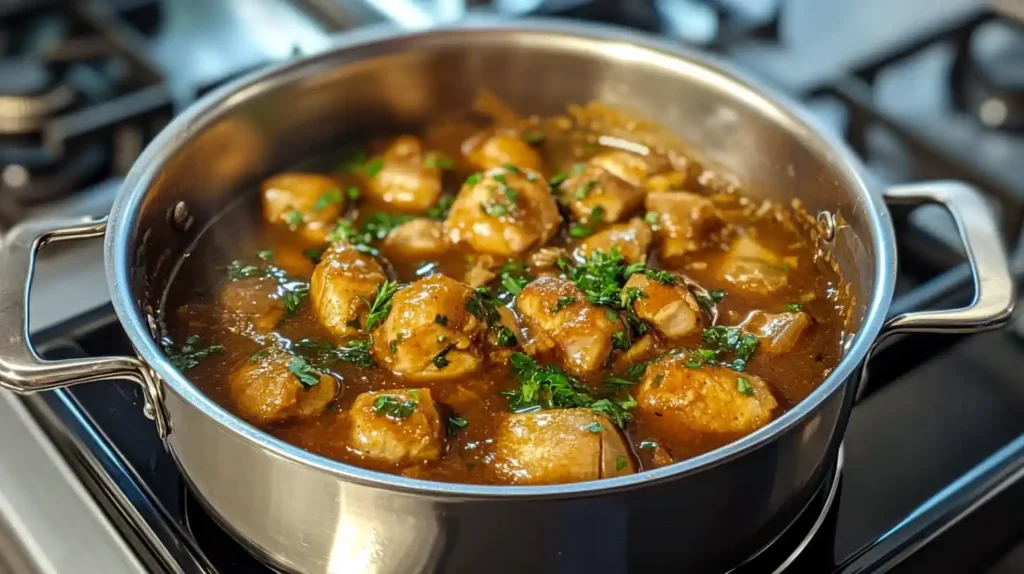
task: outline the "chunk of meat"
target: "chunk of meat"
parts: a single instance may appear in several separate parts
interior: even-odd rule
[[[389,233],[383,243],[383,248],[389,254],[394,254],[406,259],[426,259],[439,257],[445,253],[450,247],[441,222],[425,218],[416,218],[400,225]]]
[[[780,354],[792,351],[802,335],[812,323],[810,315],[804,312],[790,312],[775,314],[759,311],[752,311],[739,326],[740,329],[758,338],[760,342],[758,349],[769,354]]]
[[[734,240],[728,252],[722,260],[719,270],[719,275],[732,284],[734,288],[747,294],[764,296],[772,294],[784,288],[788,282],[786,267],[782,259],[750,237],[743,235]]]
[[[496,264],[494,257],[488,254],[476,256],[468,256],[463,281],[472,288],[480,287],[488,283],[498,275],[494,271]]]
[[[378,159],[371,160],[368,177],[368,194],[400,211],[414,213],[422,212],[430,207],[436,202],[442,191],[442,174],[440,168],[426,161],[428,157],[419,139],[413,136],[405,135],[395,139]]]
[[[266,334],[278,324],[284,315],[285,309],[279,295],[279,286],[275,279],[267,277],[254,277],[230,282],[224,285],[219,296],[220,307],[228,311],[230,324],[233,329],[245,332],[251,330],[258,334]]]
[[[362,393],[356,397],[349,413],[349,446],[366,459],[381,465],[398,466],[428,463],[440,459],[444,449],[441,418],[429,389],[404,389]]]
[[[646,164],[644,158],[625,152],[613,151],[594,156],[584,168],[571,175],[559,186],[559,195],[577,217],[582,219],[590,217],[594,209],[600,207],[603,221],[615,222],[640,207],[644,200],[645,190],[640,186],[646,173]]]
[[[673,258],[681,256],[698,249],[707,233],[722,225],[722,221],[712,201],[704,196],[688,192],[675,191],[671,192],[652,192],[647,194],[645,205],[646,211],[655,213],[657,218],[656,235],[659,241],[661,256],[665,258]]]
[[[589,303],[583,293],[570,281],[554,277],[542,277],[528,284],[516,298],[515,305],[526,327],[532,343],[525,346],[528,353],[539,354],[554,349],[560,363],[567,372],[579,376],[585,376],[600,370],[607,359],[612,348],[612,334],[624,327],[616,315],[607,313],[605,309]]]
[[[543,161],[539,153],[531,146],[515,135],[505,134],[497,134],[489,137],[469,152],[469,159],[483,169],[491,169],[509,165],[538,172],[543,171]]]
[[[265,180],[262,185],[262,209],[264,218],[267,222],[285,225],[296,231],[311,244],[322,244],[345,207],[345,196],[336,180],[323,174],[303,173],[281,173]]]
[[[410,380],[417,381],[434,381],[455,379],[477,371],[481,364],[481,354],[477,344],[487,326],[467,310],[467,302],[475,293],[464,284],[441,274],[435,274],[414,282],[394,295],[390,312],[374,339],[374,354],[380,365]]]
[[[757,376],[707,364],[695,369],[685,366],[691,360],[686,352],[666,357],[648,366],[643,377],[636,399],[638,403],[635,412],[644,415],[673,436],[685,436],[686,431],[709,433],[749,433],[769,423],[778,404],[765,382]]]
[[[702,317],[700,308],[695,298],[679,278],[666,272],[664,276],[674,282],[670,284],[665,284],[642,273],[635,273],[628,279],[624,289],[624,301],[631,289],[637,289],[642,294],[633,301],[633,307],[638,317],[651,324],[660,332],[670,338],[682,337],[699,332],[702,328]]]
[[[653,235],[649,225],[640,218],[634,218],[627,223],[613,225],[589,237],[579,245],[575,252],[576,256],[580,259],[585,259],[595,251],[601,251],[605,253],[611,253],[612,248],[617,248],[627,263],[645,263]]]
[[[372,302],[377,288],[386,281],[386,276],[380,264],[372,257],[343,242],[338,242],[327,249],[313,272],[310,284],[310,294],[315,314],[319,321],[334,334],[340,337],[355,334],[364,323],[369,310],[366,300]]]
[[[548,186],[544,178],[534,172],[521,169],[496,168],[466,181],[453,204],[444,226],[452,243],[467,243],[478,252],[507,257],[513,257],[544,243],[554,235],[562,221],[555,201],[548,191]]]
[[[274,351],[265,357],[247,360],[228,377],[228,389],[242,417],[256,424],[267,424],[284,420],[311,417],[320,414],[334,398],[337,391],[337,382],[331,376],[309,370],[302,379],[289,368],[293,361],[302,361],[282,351]],[[306,380],[310,377],[317,382],[311,385]]]
[[[503,482],[514,484],[550,484],[586,481],[635,473],[635,467],[625,440],[609,419],[588,409],[576,408],[560,410],[546,410],[527,413],[505,415],[500,421],[495,435],[493,469]]]
[[[538,277],[561,274],[561,272],[557,265],[558,259],[567,259],[569,255],[568,250],[562,247],[543,247],[531,253],[528,259],[529,271],[533,276]]]

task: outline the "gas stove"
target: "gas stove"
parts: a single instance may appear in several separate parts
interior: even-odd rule
[[[633,27],[714,52],[805,102],[825,128],[842,135],[861,156],[879,184],[931,178],[957,178],[983,189],[1000,215],[1008,246],[1018,245],[1024,215],[1024,95],[1024,31],[1011,1],[987,7],[973,0],[936,0],[926,3],[879,0],[496,0],[488,4],[444,1],[250,0],[160,2],[136,0],[76,3],[0,0],[0,228],[29,217],[99,214],[108,209],[120,178],[149,137],[176,111],[213,86],[262,64],[327,47],[331,34],[376,21],[416,29],[458,19],[468,11],[495,11],[511,17],[533,14],[603,21]],[[734,572],[980,572],[995,574],[1024,571],[1024,393],[1018,377],[1024,366],[1024,319],[1015,328],[970,338],[912,336],[878,349],[829,481],[785,534]],[[0,394],[0,442],[10,447],[8,461],[32,459],[34,445],[54,454],[47,468],[0,469],[0,521],[0,550],[7,530],[28,539],[35,550],[22,552],[39,570],[46,538],[57,539],[53,553],[87,543],[92,562],[65,561],[77,571],[268,572],[199,507],[142,411],[138,387],[104,381],[20,400]],[[37,345],[51,358],[133,352],[107,303],[99,249],[44,254],[32,308]],[[973,285],[952,225],[941,211],[894,212],[902,260],[893,312],[959,306],[971,299]],[[97,525],[88,536],[67,528],[80,523],[69,501],[48,525],[26,513],[66,500],[53,491],[31,500],[33,489],[10,493],[20,483],[61,484],[77,494]],[[19,421],[34,442],[19,444],[11,421]],[[50,556],[49,571],[70,571],[56,566],[59,556]]]

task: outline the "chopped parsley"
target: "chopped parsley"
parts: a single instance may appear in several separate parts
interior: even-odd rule
[[[631,306],[642,291],[623,288],[630,275],[645,269],[642,264],[625,265],[623,257],[617,247],[613,247],[610,253],[595,251],[582,263],[575,265],[564,259],[559,259],[558,264],[569,280],[573,281],[591,304],[607,307],[611,312],[622,312],[631,335],[638,336],[648,332],[648,326],[636,315]]]
[[[749,380],[743,377],[737,377],[737,390],[742,394],[748,396],[753,396],[754,392],[753,387]]]
[[[658,442],[648,440],[644,440],[639,443],[639,448],[642,450],[655,450],[658,446]]]
[[[568,174],[564,171],[561,171],[557,173],[550,179],[549,184],[552,188],[557,187],[568,178]]]
[[[627,465],[628,461],[626,455],[619,455],[616,460],[616,470],[619,471],[623,470]]]
[[[346,241],[355,246],[369,246],[373,243],[385,239],[394,229],[411,220],[415,216],[404,214],[392,214],[381,212],[374,212],[364,220],[360,229],[356,230],[350,220],[340,220],[333,231],[327,235],[327,240],[331,242]]]
[[[556,301],[555,305],[552,307],[551,312],[556,313],[568,306],[572,305],[578,302],[578,299],[575,297],[562,297]]]
[[[786,307],[787,312],[794,313],[800,313],[803,309],[803,305],[799,303],[789,303]]]
[[[369,310],[363,330],[369,332],[376,325],[383,322],[386,318],[391,308],[391,301],[398,288],[398,283],[393,281],[386,281],[377,287],[372,303],[364,297],[359,297],[367,304]]]
[[[424,212],[423,216],[433,219],[442,219],[446,218],[451,207],[454,202],[454,198],[450,196],[446,196],[441,198],[435,205],[429,208]]]
[[[453,159],[443,154],[430,154],[425,158],[423,163],[425,167],[441,169],[452,169],[455,167],[455,163]]]
[[[587,167],[585,163],[577,163],[572,166],[571,171],[574,174],[578,174],[584,171]]]
[[[368,338],[364,339],[354,339],[349,341],[347,345],[336,349],[335,354],[339,360],[351,363],[361,368],[367,369],[375,367],[375,362],[371,353],[372,339]]]
[[[617,425],[621,427],[633,417],[629,411],[638,404],[628,394],[626,399],[620,400],[605,398],[594,400],[588,389],[575,378],[553,365],[540,365],[525,353],[515,352],[510,357],[513,375],[520,383],[520,389],[500,392],[509,400],[510,408],[513,412],[524,412],[540,409],[584,407],[606,415]]]
[[[301,212],[293,209],[288,211],[284,213],[283,218],[285,223],[291,227],[296,227],[303,223],[303,216]]]
[[[394,396],[386,395],[382,395],[377,397],[374,403],[375,416],[386,416],[393,419],[400,420],[408,418],[415,412],[418,406],[418,402],[414,400],[400,400]]]
[[[472,186],[476,186],[481,180],[483,176],[479,173],[474,173],[467,177],[464,185]]]
[[[361,198],[361,193],[358,187],[352,186],[347,188],[346,193],[347,197],[352,201],[356,201]]]
[[[624,350],[628,350],[630,346],[630,341],[627,332],[623,330],[618,330],[612,334],[612,345],[614,349]]]
[[[503,325],[497,330],[497,344],[501,347],[511,347],[516,345],[517,339],[512,330]]]
[[[467,420],[460,417],[456,417],[452,416],[447,418],[447,429],[449,435],[454,434],[460,430],[465,429],[469,424]]]
[[[627,422],[632,420],[633,416],[629,411],[638,404],[632,396],[627,395],[626,399],[620,400],[615,400],[607,398],[600,399],[590,404],[589,407],[593,411],[607,415],[618,427],[624,427]]]
[[[288,369],[298,380],[304,389],[308,389],[320,383],[320,375],[304,357],[294,355],[288,365]]]
[[[310,248],[302,251],[302,254],[307,258],[315,263],[319,263],[322,257],[325,250],[322,248]]]
[[[492,328],[500,325],[500,316],[496,309],[498,303],[489,293],[486,288],[482,288],[475,289],[475,292],[466,300],[465,309],[483,323]]]
[[[617,386],[626,387],[633,386],[638,384],[639,382],[619,377],[609,376],[604,381],[605,384],[611,386]]]
[[[522,140],[526,143],[531,145],[535,145],[541,143],[546,138],[545,133],[539,130],[532,130],[522,133]]]
[[[759,343],[758,339],[749,333],[745,333],[735,327],[728,327],[719,325],[703,331],[701,337],[702,343],[715,353],[716,358],[720,360],[723,354],[734,354],[734,360],[723,363],[736,371],[743,371],[747,363],[758,349]]]
[[[265,261],[270,261],[274,259],[275,254],[273,250],[261,250],[256,253],[258,258]]]
[[[227,267],[227,275],[230,281],[238,281],[244,279],[263,275],[264,271],[259,267],[255,265],[244,265],[241,261],[237,260],[230,263]]]
[[[200,335],[192,335],[187,337],[184,344],[176,350],[168,339],[163,345],[165,350],[172,365],[180,371],[187,371],[198,365],[201,360],[213,354],[221,353],[224,349],[222,345],[211,345],[206,347],[202,347],[202,339]]]
[[[651,225],[655,225],[658,223],[659,217],[658,213],[649,211],[644,214],[644,221]]]
[[[648,278],[665,285],[673,285],[679,282],[679,279],[671,273],[663,270],[645,269],[643,274]]]
[[[586,425],[583,429],[593,433],[599,433],[603,432],[604,428],[601,424],[597,422],[593,422],[588,425]]]
[[[313,205],[312,210],[317,213],[321,212],[331,205],[339,203],[342,201],[342,193],[340,189],[332,189],[322,194]]]
[[[432,364],[439,370],[446,367],[451,363],[445,356],[456,346],[450,342],[439,352],[432,358]]]
[[[720,302],[724,299],[726,295],[726,291],[720,289],[710,290],[709,293],[710,297],[716,302]]]
[[[509,210],[507,206],[501,203],[495,202],[484,202],[481,206],[482,211],[487,215],[492,217],[499,218],[509,214]]]
[[[363,339],[352,339],[344,346],[337,347],[332,342],[308,339],[303,339],[295,343],[291,349],[295,352],[302,352],[310,354],[307,358],[313,361],[316,366],[322,369],[331,362],[338,361],[348,362],[365,369],[373,368],[375,364],[371,351],[372,343],[371,337]]]
[[[361,170],[362,166],[365,161],[365,153],[361,151],[357,151],[340,163],[339,170],[349,173],[357,173]]]
[[[389,350],[391,354],[397,354],[399,340],[397,339],[392,339],[389,343]]]
[[[363,173],[368,177],[374,177],[382,170],[383,166],[383,159],[379,157],[374,157],[366,163],[363,167]]]
[[[270,355],[271,351],[270,349],[262,349],[252,354],[247,361],[250,364],[255,364],[261,361],[265,358]]]
[[[533,278],[529,273],[527,265],[523,262],[513,261],[506,261],[502,266],[499,272],[500,284],[502,288],[498,294],[498,298],[506,303],[512,300],[514,296],[518,295]]]
[[[435,316],[434,322],[442,326],[447,326],[449,321],[447,316],[439,314]]]
[[[604,217],[605,209],[599,205],[593,208],[585,223],[577,223],[571,226],[568,232],[571,237],[578,238],[582,238],[590,236],[595,232],[597,227],[602,221]]]
[[[286,315],[295,315],[302,302],[309,294],[309,284],[301,284],[293,287],[281,295],[281,299]]]
[[[589,180],[576,189],[575,196],[577,200],[582,200],[589,196],[590,193],[597,187],[598,183],[596,180]]]

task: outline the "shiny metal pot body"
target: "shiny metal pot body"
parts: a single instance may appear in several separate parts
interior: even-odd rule
[[[127,378],[144,385],[150,414],[196,494],[224,526],[257,555],[281,569],[312,573],[507,572],[723,571],[741,562],[781,533],[811,499],[836,451],[863,366],[873,346],[887,334],[920,330],[965,332],[997,327],[1009,317],[1013,290],[992,216],[971,188],[944,181],[874,191],[863,181],[856,160],[844,146],[810,124],[797,107],[701,56],[614,28],[543,21],[475,23],[405,36],[378,29],[348,33],[332,50],[250,76],[212,94],[173,121],[146,150],[129,175],[108,222],[33,223],[9,232],[2,249],[0,384],[24,393],[108,378]],[[786,202],[798,199],[808,214],[821,214],[816,234],[820,248],[830,253],[857,297],[843,361],[812,396],[761,430],[716,451],[658,470],[595,482],[548,486],[510,487],[434,483],[360,469],[315,456],[262,433],[209,400],[169,364],[159,347],[158,310],[177,261],[217,213],[265,176],[339,144],[375,132],[416,125],[446,112],[466,109],[482,86],[525,113],[561,113],[567,103],[597,100],[626,108],[658,122],[740,181],[752,194]],[[106,235],[106,264],[114,306],[140,357],[97,358],[55,363],[41,361],[27,344],[24,298],[34,252],[50,241]],[[886,322],[896,269],[895,240],[885,200],[907,203],[940,202],[955,215],[974,267],[979,295],[969,308],[901,316]]]

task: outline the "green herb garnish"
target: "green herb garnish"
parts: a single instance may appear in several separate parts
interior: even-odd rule
[[[753,396],[754,392],[753,387],[749,380],[743,377],[737,377],[737,388],[740,393],[747,396]]]
[[[418,406],[418,402],[411,400],[400,400],[394,396],[382,395],[377,397],[374,403],[374,408],[376,416],[387,416],[393,419],[400,420],[408,418],[414,413]]]
[[[429,208],[424,212],[423,216],[433,219],[442,219],[446,218],[454,201],[454,197],[446,196],[441,198],[435,205]]]
[[[374,177],[382,170],[383,166],[383,159],[379,157],[374,157],[368,162],[363,166],[363,170],[364,174],[368,177]]]
[[[786,305],[786,310],[791,313],[798,313],[803,311],[803,305],[799,303],[790,303]]]
[[[588,425],[586,425],[583,429],[593,433],[599,433],[603,432],[604,428],[601,424],[597,422],[593,422]]]
[[[730,353],[734,355],[734,360],[723,363],[736,371],[743,371],[747,363],[757,350],[759,343],[758,339],[752,335],[744,333],[735,327],[720,326],[704,330],[701,336],[702,343],[715,353],[716,357],[720,359],[722,355]]]
[[[516,345],[517,339],[512,330],[505,326],[501,326],[498,330],[497,335],[497,344],[501,347],[511,347]]]
[[[317,249],[315,248],[310,248],[302,250],[302,254],[307,258],[315,263],[319,263],[321,261],[323,254],[325,250],[322,248]]]
[[[450,363],[446,357],[446,356],[456,345],[449,343],[439,352],[432,358],[432,364],[439,370],[447,367]]]
[[[361,192],[358,187],[352,186],[347,188],[346,193],[347,197],[352,201],[357,201],[361,196]]]
[[[448,317],[444,315],[437,314],[435,317],[434,321],[435,323],[443,326],[447,326],[448,324]]]
[[[470,424],[464,418],[458,417],[449,417],[447,420],[447,426],[448,434],[454,434],[460,430],[465,429]]]
[[[577,303],[578,299],[575,297],[562,297],[557,300],[556,303],[551,310],[551,313],[556,313],[568,306]]]
[[[374,297],[372,302],[361,296],[359,297],[367,304],[369,310],[363,330],[369,332],[376,325],[383,322],[390,311],[392,298],[398,289],[398,283],[393,281],[386,281],[377,287]]]
[[[426,157],[423,163],[425,167],[441,169],[452,169],[455,167],[455,163],[453,159],[442,154],[431,154]]]
[[[553,188],[557,187],[568,178],[568,174],[564,171],[560,171],[553,176],[549,181],[549,186]]]
[[[301,212],[295,209],[288,211],[284,214],[283,218],[286,224],[293,228],[303,223],[303,216]]]
[[[626,455],[619,455],[616,460],[616,471],[620,471],[626,467],[628,462]]]
[[[532,130],[523,133],[522,136],[523,141],[528,144],[533,145],[537,144],[541,142],[545,139],[545,135],[542,131],[536,130]]]
[[[322,194],[317,200],[312,207],[313,211],[318,213],[322,211],[332,204],[336,204],[342,202],[342,193],[340,189],[333,189]]]
[[[175,349],[169,340],[164,342],[164,349],[172,365],[180,371],[187,371],[198,365],[201,360],[213,354],[221,353],[224,349],[222,345],[211,345],[206,347],[202,347],[202,339],[200,335],[192,335],[187,337],[184,344],[180,348]]]
[[[293,356],[288,365],[288,369],[298,380],[304,389],[308,389],[320,383],[320,375],[305,358],[298,356]]]
[[[657,225],[659,218],[658,212],[653,212],[647,211],[644,216],[644,221],[651,225]]]
[[[271,354],[271,349],[262,349],[252,354],[247,361],[250,364],[255,364],[259,362]]]

